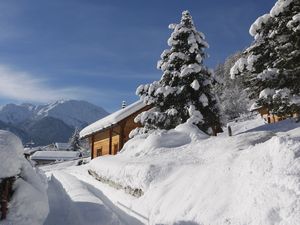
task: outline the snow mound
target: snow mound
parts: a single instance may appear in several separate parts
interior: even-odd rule
[[[20,172],[22,165],[21,161],[23,157],[24,159],[23,152],[23,147],[21,142],[19,138],[13,134],[7,131],[0,130],[0,159],[2,159],[0,165],[0,179],[3,178],[14,176],[20,173]]]
[[[227,152],[220,155],[214,154],[212,158],[200,165],[179,168],[158,186],[151,189],[144,195],[140,201],[146,202],[154,207],[150,211],[150,220],[166,224],[170,224],[174,221],[194,221],[200,224],[206,225],[211,224],[221,225],[226,224],[236,225],[241,224],[249,224],[253,225],[262,224],[268,225],[279,224],[283,224],[296,225],[300,223],[299,180],[300,165],[299,158],[299,143],[282,137],[274,137],[263,143],[255,145],[238,153],[233,153]],[[176,198],[176,204],[173,203]]]
[[[230,137],[223,135],[216,137],[208,137],[200,132],[195,132],[194,128],[186,124],[180,126],[173,130],[154,133],[148,136],[138,136],[127,142],[122,152],[115,156],[104,156],[92,160],[88,167],[100,176],[126,187],[138,188],[143,190],[143,195],[126,203],[132,209],[140,212],[144,215],[148,215],[149,224],[178,224],[225,225],[238,225],[242,224],[255,225],[259,224],[270,225],[279,224],[300,225],[300,124],[288,121],[271,128],[265,126],[257,119],[243,122],[241,126],[235,125],[241,133]],[[248,130],[241,127],[248,126]]]
[[[164,177],[168,175],[174,165],[174,158],[168,158],[170,154],[176,158],[181,149],[182,149],[194,142],[200,140],[207,139],[208,136],[199,130],[195,125],[186,123],[176,127],[175,129],[168,131],[163,130],[157,131],[148,135],[140,135],[128,141],[121,152],[115,156],[110,156],[98,157],[90,162],[89,167],[92,171],[97,173],[102,179],[109,180],[124,187],[129,187],[132,189],[139,189],[146,190],[154,179],[158,177]],[[191,159],[187,161],[193,161],[194,159],[186,156]],[[164,161],[160,160],[164,157]]]
[[[13,186],[13,194],[9,206],[8,214],[6,219],[0,222],[1,225],[13,224],[14,225],[39,225],[43,223],[49,211],[47,194],[46,193],[46,181],[35,171],[27,160],[23,157],[23,147],[20,139],[10,132],[0,130],[0,159],[2,159],[0,165],[0,179],[7,177],[18,176]]]

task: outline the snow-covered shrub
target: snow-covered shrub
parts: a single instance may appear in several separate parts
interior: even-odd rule
[[[48,200],[46,192],[46,184],[41,177],[32,167],[29,162],[25,159],[23,154],[24,152],[20,139],[10,132],[0,130],[0,180],[4,178],[17,176],[16,180],[13,185],[13,193],[11,201],[9,203],[7,218],[0,222],[1,225],[11,224],[16,225],[39,225],[43,223],[49,211]]]

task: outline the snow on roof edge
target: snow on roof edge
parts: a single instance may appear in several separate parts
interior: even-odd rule
[[[249,109],[250,113],[251,112],[255,111],[264,107],[261,106],[258,106],[257,103],[253,103]]]
[[[71,159],[79,157],[80,152],[70,151],[36,151],[31,157],[32,160],[47,160],[64,159]]]
[[[126,107],[115,112],[97,121],[82,129],[79,134],[80,138],[84,138],[94,133],[102,130],[108,128],[108,127],[116,124],[122,120],[146,106],[146,104],[141,100],[139,100],[131,104]]]

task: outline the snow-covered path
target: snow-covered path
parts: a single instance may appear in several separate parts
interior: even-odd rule
[[[64,190],[60,184],[52,179],[50,179],[48,185],[48,190],[47,192],[49,200],[50,212],[44,224],[47,225],[57,224],[61,224],[75,222],[74,224],[76,224],[76,219],[75,219],[69,216],[71,216],[71,211],[69,207],[71,203],[71,201],[67,196]],[[73,216],[76,217],[76,215]]]
[[[80,180],[74,176],[64,171],[60,171],[58,170],[48,174],[49,178],[48,189],[48,195],[50,208],[50,212],[44,224],[45,225],[57,225],[61,224],[68,225],[70,224],[75,225],[91,224],[92,225],[116,225],[114,224],[136,225],[143,224],[127,214],[114,205],[102,192],[102,191],[87,183]]]

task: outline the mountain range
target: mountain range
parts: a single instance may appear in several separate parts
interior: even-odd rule
[[[101,107],[97,106],[85,101],[73,100],[61,100],[52,103],[41,105],[37,105],[25,103],[20,105],[16,104],[9,104],[0,106],[0,129],[9,130],[21,138],[24,144],[32,140],[37,145],[46,145],[55,142],[67,142],[69,138],[77,127],[80,129],[89,124],[108,115],[108,112]]]

